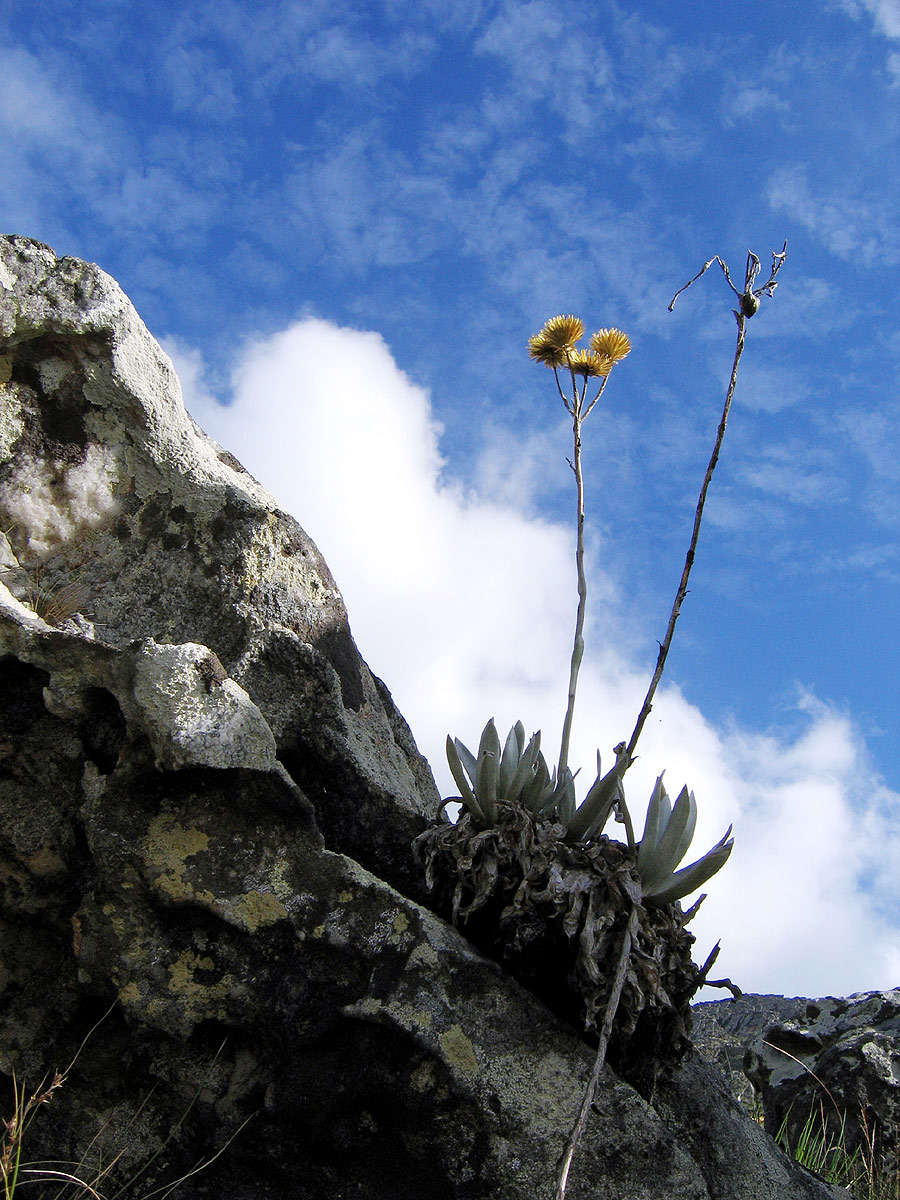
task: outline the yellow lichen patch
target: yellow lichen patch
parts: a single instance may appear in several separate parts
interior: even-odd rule
[[[259,928],[273,924],[280,920],[286,919],[288,915],[284,903],[275,895],[270,892],[251,892],[219,902],[214,902],[214,906],[232,923],[251,933],[255,933]]]
[[[139,988],[135,982],[131,981],[119,988],[118,995],[119,999],[123,1006],[128,1007],[137,1003],[140,998]]]
[[[209,835],[200,829],[183,826],[168,814],[161,814],[152,821],[144,840],[144,857],[148,864],[162,868],[156,882],[157,886],[173,899],[197,899],[195,889],[185,877],[186,860],[191,856],[205,851],[209,844]]]
[[[397,912],[394,917],[392,922],[395,933],[400,934],[406,932],[409,927],[409,920],[405,913],[401,912]]]
[[[348,890],[344,890],[338,893],[337,899],[339,903],[346,904],[353,900],[354,896],[353,892]]]
[[[414,947],[407,960],[407,965],[410,966],[421,964],[424,968],[432,968],[438,965],[440,961],[439,957],[433,946],[426,942],[422,942]]]
[[[196,979],[197,971],[209,972],[215,970],[215,963],[210,957],[198,955],[193,950],[184,950],[169,967],[169,991],[175,995],[188,1020],[223,1019],[227,1018],[227,1003],[235,990],[235,981],[230,975],[224,975],[213,981],[207,982]]]
[[[82,938],[83,934],[82,925],[82,918],[79,917],[77,912],[72,912],[72,952],[77,959],[82,950]]]
[[[461,1071],[464,1075],[471,1076],[478,1073],[479,1065],[471,1042],[466,1036],[459,1025],[453,1024],[440,1038],[440,1042],[448,1062]]]

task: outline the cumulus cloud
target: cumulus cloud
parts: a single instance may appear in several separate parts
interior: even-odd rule
[[[227,406],[217,403],[205,385],[201,358],[186,346],[169,342],[192,414],[290,509],[319,544],[346,598],[356,639],[374,670],[385,677],[446,794],[453,791],[441,749],[448,730],[473,743],[488,715],[504,730],[519,717],[530,730],[542,728],[549,759],[555,757],[564,703],[574,601],[571,531],[522,509],[513,491],[504,489],[495,446],[482,465],[480,490],[466,490],[452,477],[440,449],[441,430],[426,392],[402,373],[381,336],[308,317],[274,336],[249,342],[238,355]],[[696,794],[701,813],[694,851],[703,853],[733,821],[737,846],[728,867],[709,886],[709,897],[694,923],[698,958],[722,937],[721,969],[748,990],[816,995],[893,985],[900,965],[896,919],[898,847],[888,815],[900,800],[875,776],[852,718],[803,692],[775,729],[717,728],[671,684],[659,694],[627,786],[637,824],[660,768],[673,794],[687,781]],[[608,763],[611,745],[628,735],[648,681],[645,665],[631,658],[628,610],[594,563],[590,564],[593,618],[577,708],[571,762],[585,765],[583,790],[599,745]],[[555,432],[550,430],[546,458],[532,439],[519,461],[517,491],[534,492],[556,456]]]

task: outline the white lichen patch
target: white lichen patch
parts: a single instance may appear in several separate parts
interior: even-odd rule
[[[5,462],[11,459],[14,447],[21,437],[23,428],[22,403],[15,387],[6,386],[10,378],[11,366],[9,359],[0,357],[0,395],[2,399],[0,406],[0,460]]]
[[[42,561],[86,534],[109,524],[121,511],[115,492],[119,477],[118,458],[110,447],[93,444],[87,447],[84,460],[65,468],[49,460],[18,455],[17,466],[4,484],[0,500],[9,520],[26,542],[28,554]],[[15,422],[4,420],[0,434],[15,427]]]
[[[348,1005],[342,1010],[345,1015],[364,1018],[377,1019],[386,1024],[394,1024],[410,1033],[416,1031],[427,1033],[432,1030],[433,1020],[431,1015],[427,1010],[421,1009],[412,1004],[395,999],[383,1000],[373,996],[366,996],[354,1004]]]
[[[153,747],[158,766],[175,769],[187,765],[202,765],[220,769],[240,768],[273,771],[277,764],[275,738],[263,715],[247,694],[235,681],[210,679],[206,668],[212,653],[200,644],[160,645],[148,638],[136,658],[134,697],[142,711],[142,723]]]
[[[38,367],[38,371],[42,388],[48,393],[54,393],[60,386],[72,373],[74,369],[72,364],[63,359],[51,357],[41,362]]]

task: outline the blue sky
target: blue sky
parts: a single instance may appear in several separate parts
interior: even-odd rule
[[[131,1],[0,3],[0,226],[98,263],[117,279],[178,364],[191,412],[260,478],[318,541],[345,594],[360,649],[393,691],[446,791],[451,790],[439,747],[448,728],[471,744],[488,715],[542,729],[552,747],[561,721],[574,600],[568,431],[550,373],[527,360],[527,337],[559,311],[628,331],[634,345],[585,429],[591,624],[572,758],[586,767],[630,731],[666,622],[734,348],[733,298],[716,269],[666,311],[673,292],[716,252],[740,279],[748,246],[764,260],[788,238],[788,258],[775,296],[750,323],[742,376],[675,646],[631,786],[639,812],[657,772],[696,791],[707,845],[735,820],[738,846],[696,923],[701,942],[724,936],[722,966],[750,990],[819,993],[896,985],[900,971],[900,758],[895,639],[900,613],[898,326],[900,0],[688,5],[503,0],[137,4]]]

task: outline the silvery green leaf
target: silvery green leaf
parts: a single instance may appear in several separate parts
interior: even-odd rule
[[[555,770],[552,776],[547,772],[545,761],[541,773],[541,780],[544,781],[540,793],[536,795],[534,812],[538,815],[546,815],[556,808],[563,796],[564,786],[557,784]]]
[[[644,855],[646,859],[655,849],[662,831],[665,826],[664,809],[668,800],[663,783],[662,773],[657,779],[648,806],[643,833],[640,843],[638,863],[641,863],[640,853]]]
[[[458,751],[458,741],[455,745],[449,734],[446,743],[446,754],[451,773],[460,791],[460,797],[463,804],[472,814],[479,823],[486,824],[485,815],[474,794],[465,775]]]
[[[479,803],[488,822],[494,824],[496,817],[497,786],[499,773],[500,747],[499,738],[492,718],[485,727],[480,741],[474,789]]]
[[[479,745],[478,755],[479,761],[486,752],[492,754],[499,765],[501,748],[499,739],[493,718],[490,718],[483,729]]]
[[[517,721],[513,727],[516,736],[518,751],[517,756],[517,760],[521,758],[523,752],[525,747],[525,729],[524,725],[521,721]]]
[[[521,727],[521,723],[511,728],[505,743],[499,766],[498,793],[501,797],[508,800],[512,799],[511,793],[511,785],[520,761],[522,752],[522,746],[519,741],[518,731]]]
[[[727,860],[733,847],[733,839],[730,839],[731,825],[723,838],[699,860],[678,871],[643,895],[647,904],[659,905],[677,900],[697,889],[721,868]]]
[[[532,738],[522,755],[508,791],[507,799],[511,801],[520,800],[522,792],[535,772],[535,765],[539,756],[540,736],[539,731]]]
[[[536,813],[541,811],[548,796],[553,791],[553,787],[544,757],[539,754],[535,767],[534,774],[522,790],[522,801],[529,810]]]
[[[454,738],[454,745],[462,765],[466,771],[473,787],[475,785],[477,774],[477,758],[458,738]]]
[[[581,840],[587,836],[589,830],[595,829],[602,815],[604,824],[615,803],[623,769],[617,763],[603,778],[595,781],[584,801],[576,810],[568,826],[566,841],[571,842]]]
[[[697,817],[697,806],[693,792],[689,794],[690,815],[682,833],[682,837],[676,845],[673,856],[673,869],[682,861],[689,848],[695,832]]]
[[[557,806],[559,817],[562,823],[568,827],[576,811],[576,804],[574,778],[567,768],[562,784],[557,787],[560,794]]]
[[[696,822],[696,805],[692,795],[688,793],[687,788],[683,788],[677,799],[665,828],[661,832],[655,848],[642,859],[639,852],[638,869],[645,889],[651,887],[670,876],[687,851]],[[689,835],[686,842],[684,837],[685,833]]]

